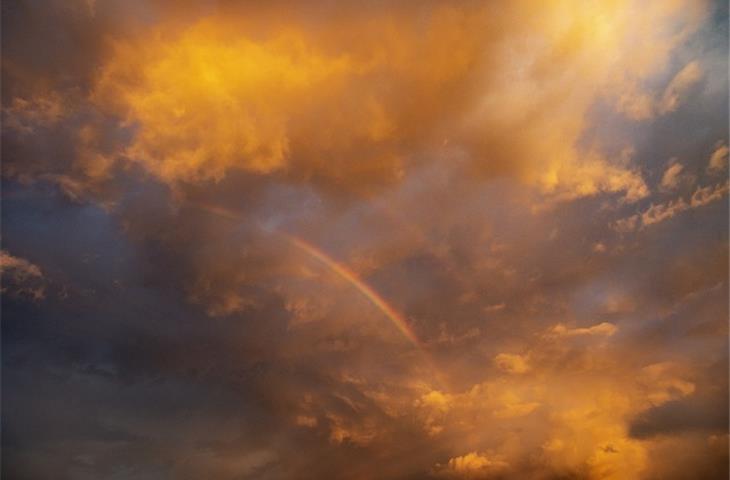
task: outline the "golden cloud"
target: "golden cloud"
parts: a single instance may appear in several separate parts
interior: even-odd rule
[[[508,463],[498,458],[493,458],[485,454],[474,452],[452,458],[444,466],[436,465],[436,476],[448,478],[477,479],[482,479],[487,478],[504,471],[509,466]]]
[[[618,98],[641,81],[662,70],[673,47],[695,29],[705,10],[695,2],[652,3],[648,6],[630,1],[603,2],[595,4],[521,1],[497,13],[473,4],[424,7],[422,15],[381,7],[366,16],[342,11],[335,22],[314,24],[294,10],[285,20],[266,23],[267,16],[250,12],[212,17],[193,23],[158,24],[132,40],[117,40],[96,81],[91,101],[135,129],[134,139],[123,155],[167,182],[219,180],[232,170],[303,178],[352,189],[395,181],[426,153],[446,154],[444,147],[467,152],[476,171],[483,175],[510,174],[561,200],[606,192],[620,192],[631,202],[649,193],[640,174],[625,157],[608,158],[595,148],[578,146],[581,136],[591,125],[589,108],[601,98]],[[666,100],[673,104],[699,68],[687,66],[675,79]]]
[[[613,324],[608,322],[602,322],[602,323],[589,327],[569,328],[562,324],[557,324],[550,329],[549,335],[553,336],[562,337],[589,336],[612,336],[617,331],[617,327]]]
[[[678,187],[680,183],[682,177],[681,176],[684,166],[680,163],[673,161],[665,171],[663,175],[661,180],[660,185],[663,190],[669,191],[674,189]]]
[[[728,155],[730,154],[730,150],[727,145],[723,142],[719,142],[710,157],[709,163],[707,169],[711,173],[715,174],[720,173],[727,167],[728,159]]]
[[[724,198],[730,190],[730,182],[714,184],[701,187],[697,187],[688,201],[681,197],[669,200],[663,203],[652,204],[644,211],[616,221],[612,225],[615,230],[623,233],[646,227],[666,221],[686,211],[697,208],[703,207]]]
[[[497,366],[502,370],[508,373],[520,374],[528,372],[530,368],[527,357],[517,354],[499,353],[494,360]]]

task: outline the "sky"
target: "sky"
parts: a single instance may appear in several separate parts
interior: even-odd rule
[[[9,0],[2,2],[2,288],[2,475],[13,479],[416,479],[639,480],[726,479],[728,469],[728,7],[725,1],[686,0],[344,1]]]

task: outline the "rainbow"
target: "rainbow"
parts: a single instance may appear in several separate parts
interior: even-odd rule
[[[286,235],[289,241],[295,246],[319,261],[353,286],[363,295],[390,320],[407,339],[416,346],[420,348],[420,343],[417,337],[410,327],[405,319],[392,307],[374,290],[362,280],[353,272],[340,263],[339,263],[314,246],[297,237]]]
[[[389,319],[406,338],[418,348],[423,349],[420,342],[406,320],[375,291],[348,268],[335,260],[313,245],[297,237],[282,232],[270,231],[268,233],[275,233],[284,237],[294,246],[321,262],[332,271],[352,285]],[[240,221],[241,217],[236,213],[223,207],[200,203],[196,203],[197,207],[216,215],[234,221]]]

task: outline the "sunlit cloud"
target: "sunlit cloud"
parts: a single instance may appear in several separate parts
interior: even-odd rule
[[[679,0],[456,2],[298,2],[22,0],[3,10],[2,195],[3,474],[9,478],[356,479],[378,478],[664,480],[728,478],[728,220],[727,7],[720,2]]]
[[[0,291],[5,295],[17,295],[26,296],[37,301],[43,299],[45,294],[44,277],[40,268],[36,265],[23,258],[17,257],[12,255],[3,249],[0,253],[0,274],[2,277],[2,286]]]
[[[728,156],[730,151],[727,145],[721,142],[717,146],[717,147],[712,153],[710,157],[708,167],[707,166],[708,171],[714,174],[723,172],[727,168]]]

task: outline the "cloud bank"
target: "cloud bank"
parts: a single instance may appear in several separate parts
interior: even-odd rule
[[[728,335],[727,6],[715,1],[370,2],[367,6],[354,2],[104,1],[8,1],[3,6],[2,238],[3,474],[14,478],[298,478],[637,479],[728,478]]]

